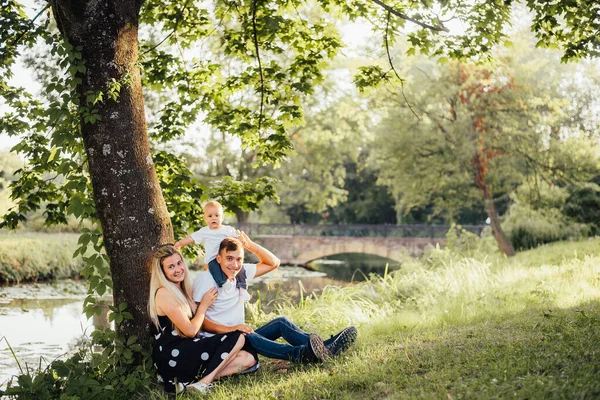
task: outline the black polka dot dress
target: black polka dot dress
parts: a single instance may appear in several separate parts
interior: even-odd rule
[[[204,338],[184,338],[178,335],[171,321],[165,316],[158,316],[160,326],[159,330],[154,329],[155,341],[153,347],[152,357],[154,365],[158,372],[158,381],[164,383],[166,392],[175,392],[175,388],[178,387],[177,393],[181,391],[189,384],[197,381],[212,372],[229,354],[236,344],[241,333],[238,331],[225,334],[220,334]]]

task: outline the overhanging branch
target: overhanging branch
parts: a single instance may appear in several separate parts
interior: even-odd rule
[[[388,34],[390,18],[390,11],[388,11],[387,16],[386,22],[385,37],[385,46],[389,64],[392,70],[399,81],[401,86],[401,92],[405,102],[411,111],[420,122],[421,119],[415,112],[412,107],[407,98],[404,89],[404,79],[401,78],[397,72],[393,64],[391,55],[389,47]]]
[[[262,65],[260,55],[258,38],[256,18],[256,8],[257,10],[256,0],[254,0],[252,6],[252,18],[253,38],[258,64],[260,79],[261,89],[260,110],[258,124],[258,130],[260,134],[261,125],[263,118],[264,109],[264,105],[265,85]]]
[[[440,21],[440,26],[435,26],[424,23],[414,19],[405,14],[398,11],[379,0],[371,0],[376,4],[380,6],[390,13],[398,17],[411,22],[424,28],[434,31],[439,32],[443,31],[444,32],[449,32],[448,28],[446,28]]]

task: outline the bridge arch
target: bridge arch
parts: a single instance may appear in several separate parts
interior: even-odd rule
[[[312,261],[337,254],[352,253],[357,253],[370,254],[390,259],[390,260],[397,261],[410,252],[409,249],[403,248],[395,248],[383,247],[380,245],[370,242],[360,241],[359,238],[354,239],[358,239],[341,243],[329,243],[301,253],[296,256],[296,260],[302,260],[301,264],[306,264]]]
[[[412,238],[368,237],[310,237],[306,236],[273,235],[269,236],[258,236],[253,239],[271,251],[281,260],[282,264],[304,265],[313,260],[336,254],[347,253],[360,253],[373,254],[394,260],[400,260],[404,255],[408,254],[413,256],[422,254],[425,247],[438,244],[443,245],[446,240],[439,238]]]

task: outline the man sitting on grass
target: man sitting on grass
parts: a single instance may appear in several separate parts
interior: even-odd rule
[[[267,357],[304,363],[323,361],[336,356],[349,347],[356,340],[357,332],[356,327],[350,326],[325,341],[319,335],[306,333],[285,317],[279,317],[254,330],[245,323],[245,303],[250,298],[245,290],[240,290],[235,277],[243,266],[248,281],[276,269],[281,261],[268,250],[250,240],[244,232],[240,232],[239,238],[228,237],[221,242],[216,259],[228,280],[219,283],[219,277],[214,277],[210,270],[201,272],[195,279],[193,289],[193,300],[199,302],[206,292],[213,287],[218,289],[217,298],[207,311],[201,334],[207,336],[239,330],[246,334],[247,342],[257,353]],[[245,248],[257,256],[259,264],[243,264]],[[275,342],[282,337],[287,343]],[[256,370],[259,366],[258,361],[252,370]]]

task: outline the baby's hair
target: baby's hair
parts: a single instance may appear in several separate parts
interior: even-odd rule
[[[216,207],[221,209],[222,210],[223,210],[223,206],[217,201],[213,200],[206,203],[203,208],[204,212],[207,208],[212,207]]]

